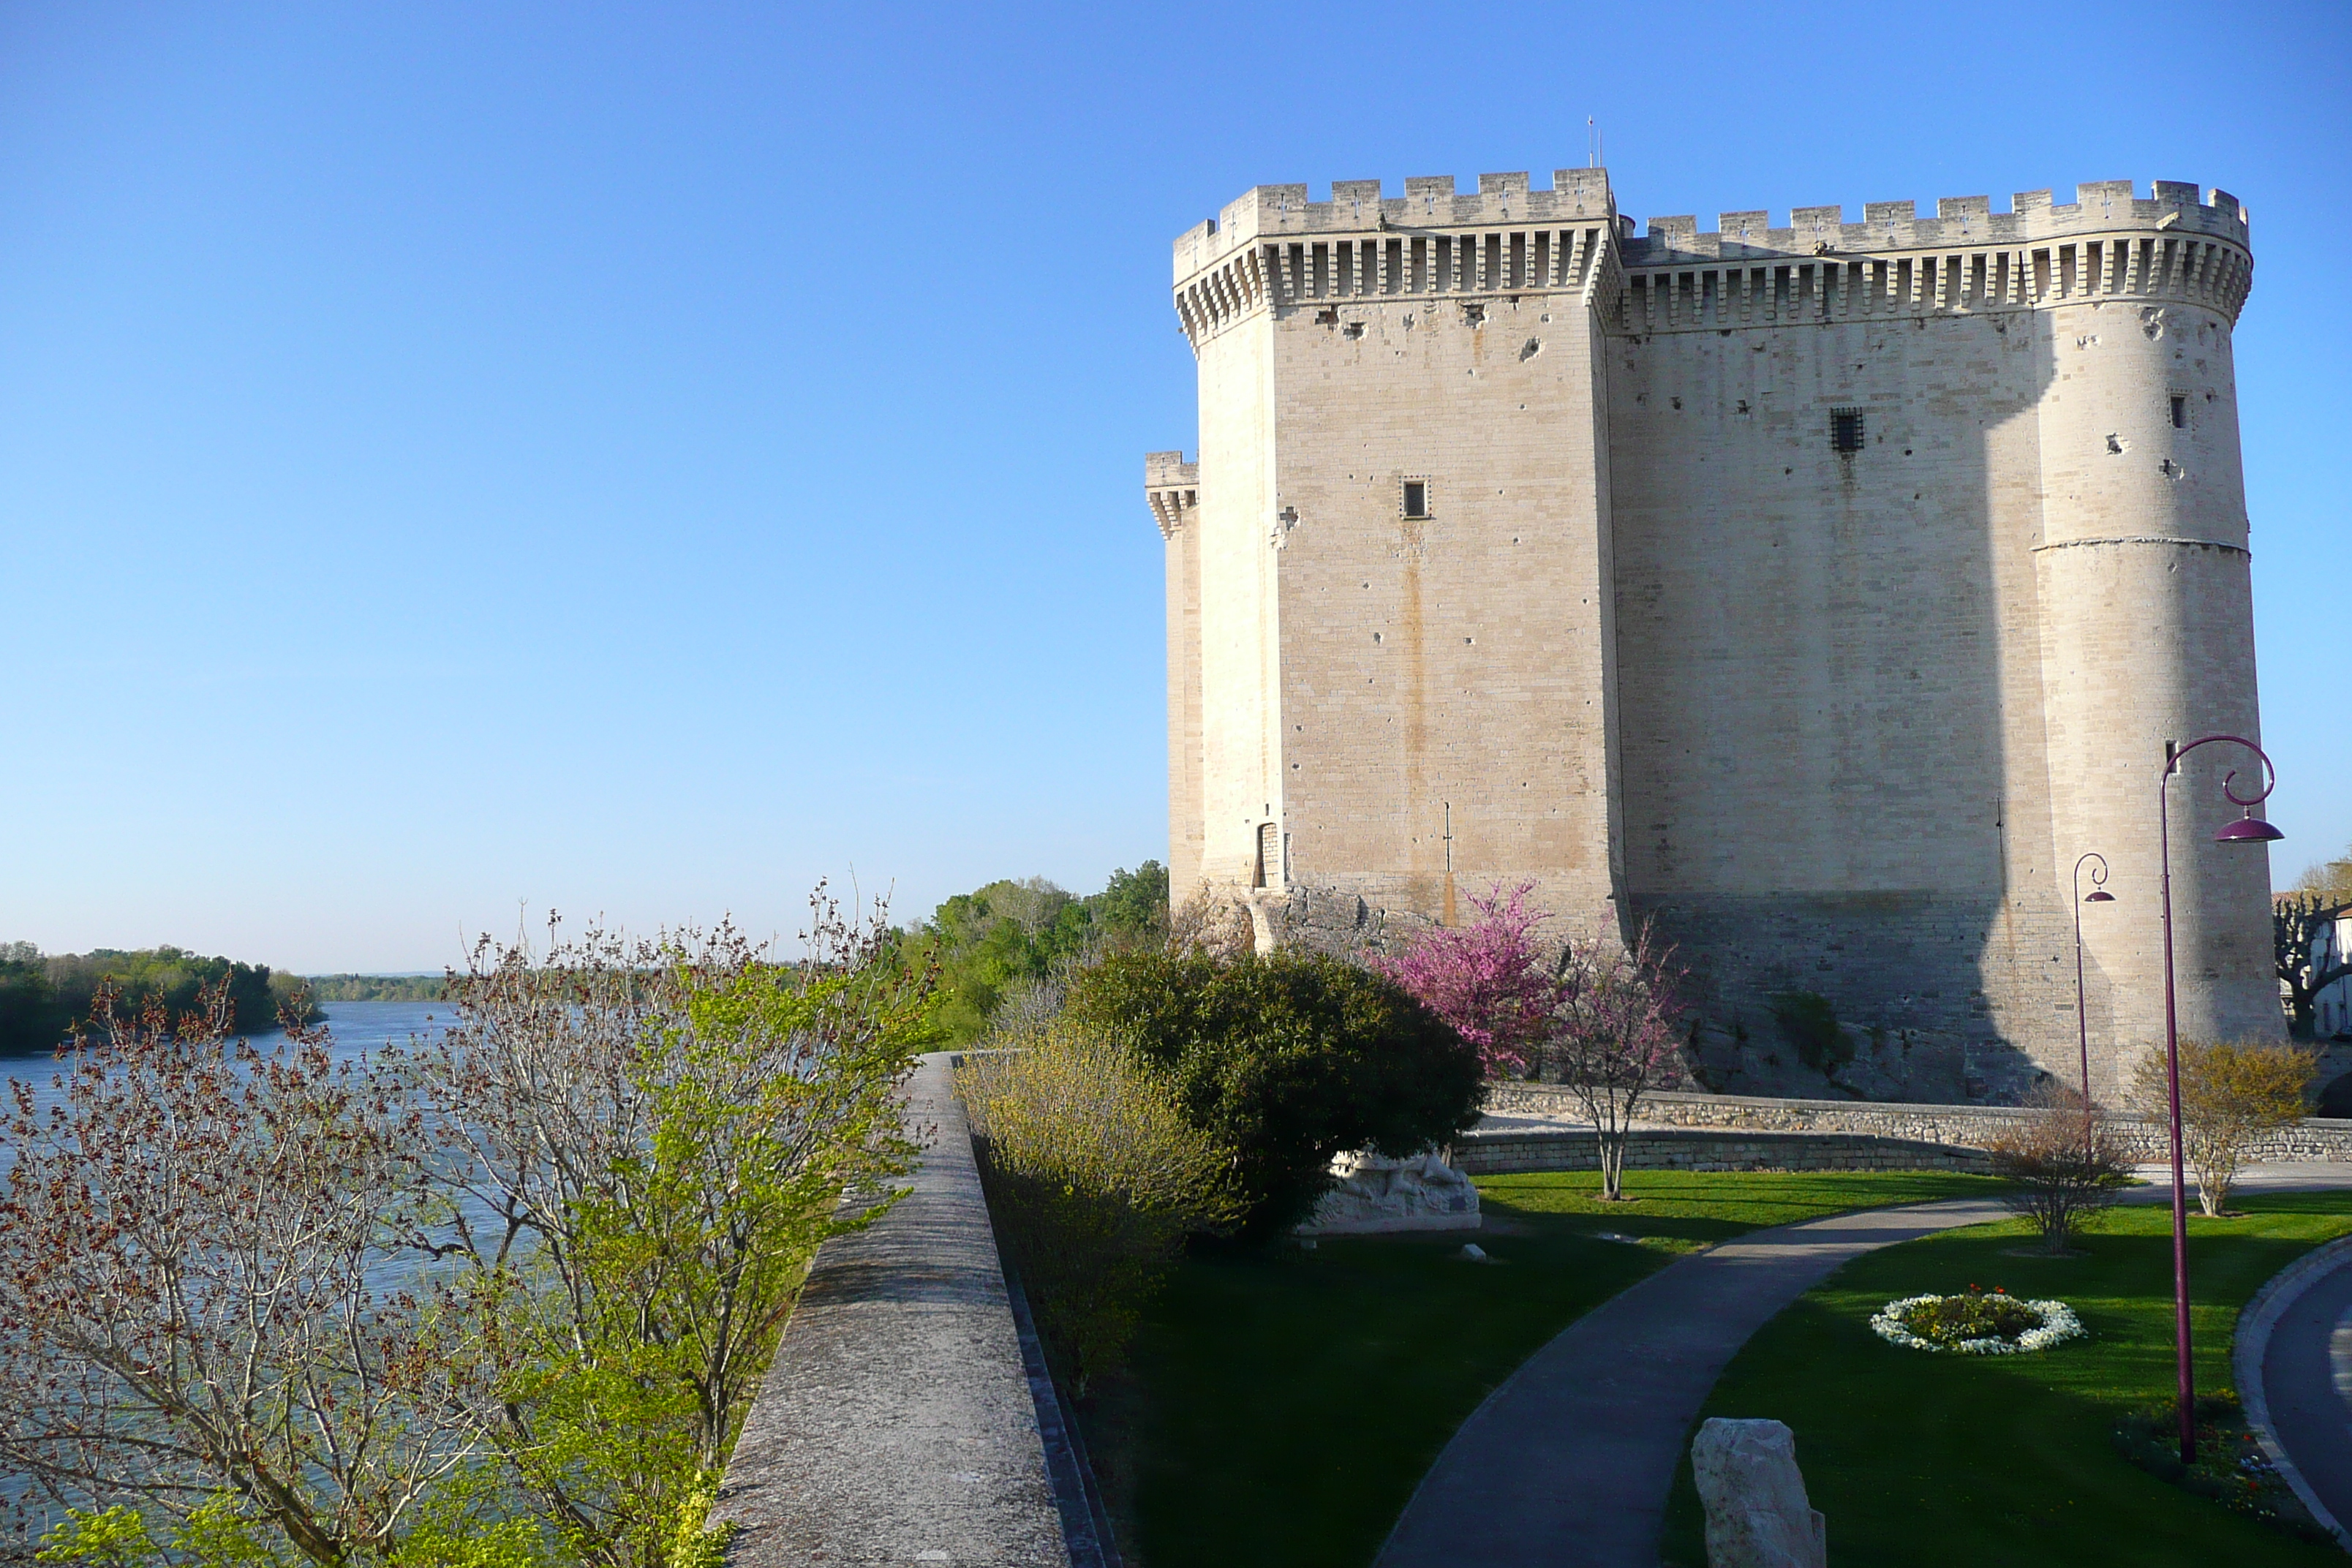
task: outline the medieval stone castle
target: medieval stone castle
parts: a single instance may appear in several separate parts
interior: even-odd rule
[[[1264,910],[1365,931],[1465,914],[1466,896],[1528,879],[1568,927],[1611,930],[1654,916],[1693,967],[1706,1073],[1721,1087],[1822,1092],[1772,1023],[1775,998],[1825,996],[1847,1027],[1827,1074],[1846,1092],[1939,1100],[2012,1091],[2039,1068],[2075,1079],[2074,866],[2086,850],[2106,857],[2116,901],[2082,910],[2094,1089],[2104,1098],[2163,1026],[2157,804],[2168,742],[2223,730],[2254,737],[2259,723],[2231,331],[2252,284],[2246,214],[2226,191],[2113,182],[2017,195],[2005,214],[1982,196],[1868,205],[1859,224],[1833,207],[1651,220],[1638,237],[1601,169],[1562,169],[1540,190],[1523,174],[1407,180],[1399,197],[1374,182],[1259,186],[1174,242],[1175,310],[1199,362],[1200,456],[1150,455],[1147,490],[1166,544],[1173,885],[1237,889]],[[2252,762],[2218,745],[2194,754],[2169,787],[2183,1031],[2206,1037],[2279,1035],[2262,849],[2217,846],[2222,772]]]

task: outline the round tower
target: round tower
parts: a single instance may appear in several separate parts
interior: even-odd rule
[[[2220,731],[2259,740],[2249,555],[2231,334],[2252,279],[2245,215],[2228,193],[2158,182],[2155,200],[2134,199],[2127,183],[2082,188],[2082,212],[2103,208],[2107,223],[2021,255],[2018,287],[2038,308],[2031,314],[2042,375],[2038,411],[2043,532],[2035,548],[2054,867],[2096,849],[2113,863],[2116,903],[2084,910],[2085,991],[2095,1095],[2118,1099],[2136,1057],[2164,1036],[2158,791],[2169,744]],[[2242,795],[2260,789],[2261,763],[2241,747],[2208,746],[2189,759],[2169,786],[2177,990],[2184,1037],[2276,1038],[2284,1032],[2271,963],[2268,860],[2261,846],[2215,845],[2214,834],[2235,811],[2221,797],[2222,775],[2237,769]]]

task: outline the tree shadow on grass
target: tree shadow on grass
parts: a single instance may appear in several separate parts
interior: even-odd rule
[[[1364,1568],[1445,1442],[1482,1399],[1549,1340],[1589,1310],[1667,1263],[1670,1247],[1709,1244],[1759,1226],[1884,1202],[1918,1202],[1982,1190],[1982,1179],[1928,1173],[1919,1178],[1635,1173],[1628,1180],[1641,1202],[1601,1205],[1585,1190],[1598,1182],[1560,1174],[1482,1180],[1482,1203],[1501,1225],[1471,1234],[1322,1239],[1315,1249],[1193,1255],[1148,1313],[1126,1375],[1108,1382],[1079,1414],[1129,1560],[1163,1568]],[[1460,1259],[1463,1241],[1475,1238],[1494,1260],[1484,1267]],[[1642,1247],[1596,1238],[1604,1228],[1666,1244]]]

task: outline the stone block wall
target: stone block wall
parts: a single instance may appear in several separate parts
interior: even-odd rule
[[[1640,1109],[1643,1121],[1672,1127],[1862,1137],[1918,1147],[1984,1149],[2021,1118],[2015,1108],[1824,1100],[1667,1093],[1644,1097]],[[2352,1121],[2313,1118],[2267,1134],[2255,1143],[2252,1157],[2260,1161],[2352,1161]],[[1570,1091],[1550,1085],[1512,1084],[1490,1087],[1486,1108],[1495,1112],[1578,1121],[1582,1115]],[[2147,1117],[2126,1116],[2116,1119],[2141,1158],[2151,1162],[2167,1156],[2164,1123]]]
[[[1411,919],[1453,922],[1490,882],[1530,881],[1561,931],[1604,932],[1651,917],[1678,943],[1704,1022],[1740,1047],[1706,1082],[1779,1093],[1822,1080],[1771,1043],[1773,998],[1816,992],[1870,1047],[1845,1082],[1885,1098],[2010,1097],[2043,1075],[2077,1076],[2072,868],[2085,850],[2111,856],[2116,900],[2083,921],[2092,1092],[2110,1100],[2158,1029],[2155,811],[2167,743],[2217,727],[2253,735],[2257,712],[2231,334],[2252,281],[2246,215],[2229,193],[2168,182],[2018,193],[2002,214],[1983,195],[1869,205],[1857,224],[1835,207],[1653,219],[1638,238],[1601,170],[1559,170],[1549,191],[1520,174],[1407,181],[1397,197],[1370,182],[1259,186],[1176,242],[1174,304],[1200,365],[1201,461],[1159,453],[1146,480],[1170,552],[1171,847],[1180,900],[1202,879],[1268,902],[1297,890],[1361,910],[1342,939]],[[2181,1019],[2200,1038],[2275,1035],[2263,852],[2213,847],[2221,770],[2251,760],[2195,753],[2172,788]]]
[[[1928,1170],[1988,1171],[1989,1156],[1975,1149],[1845,1132],[1653,1131],[1633,1131],[1626,1146],[1627,1169],[1704,1172]],[[1473,1177],[1513,1173],[1593,1170],[1599,1167],[1597,1137],[1589,1130],[1538,1131],[1515,1130],[1472,1133],[1453,1145],[1454,1164]]]

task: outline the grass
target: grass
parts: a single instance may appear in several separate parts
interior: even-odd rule
[[[1314,1250],[1190,1258],[1146,1317],[1128,1373],[1108,1380],[1079,1415],[1130,1561],[1152,1568],[1364,1568],[1444,1441],[1494,1386],[1570,1321],[1681,1253],[1756,1228],[1855,1209],[1976,1194],[1990,1189],[1987,1178],[1937,1173],[1706,1174],[1638,1172],[1629,1175],[1630,1203],[1598,1202],[1596,1176],[1586,1173],[1498,1176],[1479,1182],[1487,1225],[1475,1237],[1495,1261],[1483,1267],[1459,1259],[1464,1236],[1327,1238]],[[1636,1237],[1635,1245],[1597,1238],[1601,1230]]]
[[[2074,1260],[2009,1256],[2028,1240],[2019,1222],[1948,1233],[1857,1258],[1773,1321],[1736,1358],[1708,1401],[1706,1415],[1775,1417],[1791,1426],[1812,1504],[1826,1515],[1832,1562],[1880,1565],[1977,1563],[2016,1565],[2128,1563],[2137,1568],[2226,1563],[2240,1568],[2343,1562],[2336,1548],[2309,1544],[2156,1479],[2116,1454],[2110,1435],[2127,1411],[2171,1399],[2175,1374],[2168,1210],[2120,1209]],[[2352,1199],[2342,1194],[2238,1194],[2242,1219],[2190,1219],[2192,1324],[2200,1389],[2227,1388],[2235,1312],[2263,1282],[2310,1247],[2352,1229]],[[1890,1299],[1928,1291],[1958,1291],[1972,1283],[2033,1299],[2059,1297],[2075,1307],[2091,1337],[2040,1354],[1986,1358],[1931,1354],[1893,1347],[1872,1333],[1866,1320]],[[1696,1568],[1706,1562],[1703,1514],[1685,1460],[1667,1510],[1664,1562]]]

